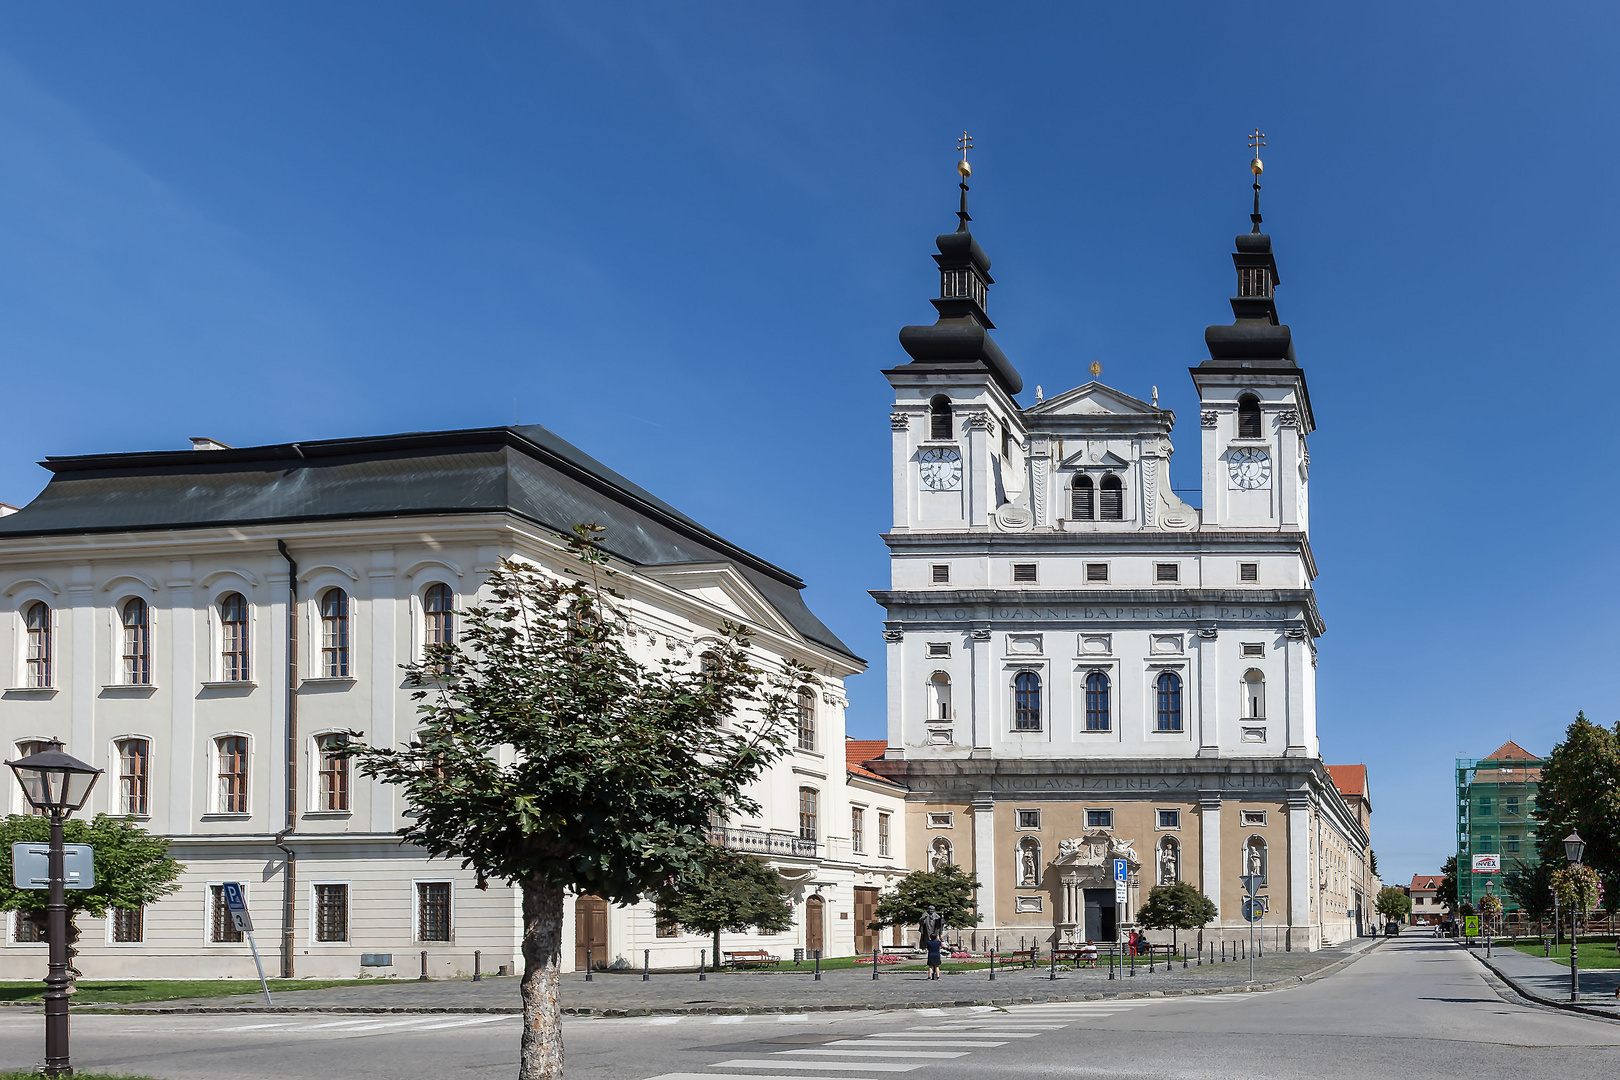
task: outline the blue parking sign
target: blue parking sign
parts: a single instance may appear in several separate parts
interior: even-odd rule
[[[232,913],[245,912],[246,908],[244,897],[240,884],[235,882],[227,882],[222,884],[223,894],[228,911]]]
[[[1113,862],[1113,877],[1116,882],[1125,883],[1128,881],[1128,864],[1126,859],[1115,859]]]

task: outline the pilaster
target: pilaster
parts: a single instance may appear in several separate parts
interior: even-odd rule
[[[1213,626],[1202,626],[1197,629],[1198,692],[1199,696],[1198,720],[1200,735],[1200,756],[1211,757],[1220,755],[1219,710],[1219,689],[1220,667],[1218,660],[1218,630]]]
[[[199,650],[197,639],[198,612],[194,606],[191,561],[178,559],[171,564],[169,579],[165,583],[168,601],[168,620],[171,640],[168,650],[171,662],[170,723],[169,745],[172,749],[167,762],[169,789],[166,809],[167,821],[160,818],[153,823],[156,828],[170,835],[188,834],[194,830],[192,795],[196,787],[194,774],[207,759],[206,748],[195,746],[195,693],[189,689],[199,684],[196,667]]]
[[[67,752],[93,764],[102,756],[95,746],[95,703],[97,699],[94,638],[97,609],[93,596],[92,567],[88,564],[72,566],[68,594],[71,658],[65,682],[70,696],[70,723]]]
[[[1221,792],[1201,792],[1199,797],[1200,819],[1200,868],[1201,890],[1217,907],[1217,915],[1213,921],[1218,924],[1221,920],[1221,838],[1220,813],[1222,802]]]
[[[885,756],[891,759],[903,758],[905,754],[907,717],[904,709],[906,672],[904,662],[904,632],[893,627],[883,630],[885,645],[887,706],[887,736],[888,744]],[[914,694],[923,692],[914,688]],[[919,728],[919,740],[923,736]]]
[[[1310,900],[1312,884],[1310,877],[1310,856],[1309,805],[1308,796],[1291,794],[1288,801],[1288,841],[1289,923],[1294,940],[1301,941],[1308,949],[1315,944],[1308,939],[1312,921]],[[1296,937],[1302,930],[1307,932],[1305,938]]]
[[[1306,731],[1307,703],[1307,669],[1311,661],[1305,627],[1290,627],[1285,629],[1286,642],[1284,671],[1287,709],[1286,754],[1290,756],[1308,756],[1311,752]]]
[[[396,640],[398,601],[394,551],[391,547],[371,550],[368,574],[370,594],[370,616],[368,628],[371,647],[371,730],[369,734],[374,746],[395,746],[398,741],[395,728],[395,714],[398,680]],[[394,830],[394,787],[372,778],[368,795],[371,831],[381,833]]]
[[[266,606],[269,638],[267,646],[255,645],[255,661],[267,651],[269,661],[251,671],[259,691],[267,695],[270,712],[270,741],[253,753],[254,773],[249,785],[250,810],[256,814],[253,784],[264,784],[270,793],[267,820],[280,828],[288,813],[287,748],[288,642],[289,618],[297,618],[297,613],[289,610],[288,591],[291,578],[282,562],[278,572],[268,573],[264,582],[271,598]],[[291,808],[295,818],[311,805],[308,778],[299,774],[295,796],[304,805]],[[314,770],[305,768],[305,748],[300,737],[294,768],[301,774]],[[306,649],[308,643],[302,640],[297,643],[300,650]],[[306,677],[308,672],[299,670],[299,678]]]
[[[999,923],[995,886],[996,852],[994,829],[994,800],[982,793],[972,801],[974,836],[974,872],[981,885],[976,894],[981,929],[992,931]]]
[[[969,496],[968,523],[971,528],[988,528],[988,515],[992,508],[995,481],[991,464],[991,448],[995,422],[986,411],[971,413],[968,418],[967,460],[964,464],[964,474]]]
[[[917,486],[911,474],[911,448],[909,428],[912,417],[910,413],[896,408],[891,414],[892,444],[892,456],[894,473],[893,494],[893,525],[896,530],[907,528],[914,517],[914,501]],[[916,419],[925,424],[927,419],[925,414]]]
[[[972,719],[974,756],[989,756],[993,745],[993,694],[996,680],[991,653],[991,631],[987,628],[971,629]]]

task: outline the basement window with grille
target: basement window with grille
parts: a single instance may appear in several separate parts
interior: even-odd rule
[[[930,657],[949,657],[951,654],[950,643],[929,642],[927,648],[927,655]]]
[[[1087,563],[1085,570],[1086,582],[1109,582],[1109,567],[1107,563]]]
[[[1158,563],[1155,567],[1155,580],[1160,583],[1179,583],[1179,563]]]
[[[1251,562],[1239,563],[1239,578],[1240,582],[1258,582],[1259,578],[1258,563]]]
[[[1021,563],[1012,565],[1012,574],[1014,583],[1034,583],[1038,582],[1037,563]]]
[[[1253,657],[1264,657],[1265,651],[1263,643],[1242,643],[1242,656],[1246,658]]]

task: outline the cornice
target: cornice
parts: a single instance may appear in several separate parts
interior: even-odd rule
[[[1078,604],[1095,606],[1126,605],[1220,604],[1247,607],[1263,605],[1298,605],[1303,607],[1313,638],[1326,632],[1312,589],[1242,591],[1226,589],[1041,589],[970,589],[871,590],[870,595],[888,610],[893,621],[904,621],[903,612],[897,615],[896,610],[911,607],[933,608],[942,606],[965,607],[974,605],[1036,607],[1058,604]],[[974,621],[978,616],[970,615],[962,621]]]
[[[961,554],[1028,553],[1034,548],[1054,555],[1099,556],[1106,547],[1190,549],[1211,554],[1242,554],[1259,553],[1298,554],[1305,561],[1312,580],[1319,576],[1307,533],[1297,531],[1217,529],[1189,531],[1122,530],[1117,532],[1067,532],[1048,528],[1016,533],[993,532],[986,529],[950,531],[897,531],[880,533],[880,537],[894,553],[925,549],[922,553]]]

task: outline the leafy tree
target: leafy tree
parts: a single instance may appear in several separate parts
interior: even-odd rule
[[[664,917],[692,931],[713,935],[713,964],[717,970],[721,963],[721,932],[740,932],[752,927],[774,933],[792,928],[792,916],[782,879],[776,871],[758,858],[716,847],[706,857],[700,869],[680,876],[658,893],[657,902]]]
[[[461,613],[459,641],[433,646],[421,662],[407,667],[423,723],[416,739],[401,747],[368,746],[352,732],[351,752],[362,772],[401,788],[410,822],[399,835],[438,857],[457,858],[480,877],[511,881],[521,890],[524,920],[520,1080],[562,1077],[563,1058],[558,995],[565,890],[573,889],[625,905],[655,892],[670,879],[697,872],[712,848],[704,836],[711,819],[759,812],[747,790],[781,754],[799,686],[815,681],[806,669],[790,662],[770,677],[749,661],[749,631],[728,624],[697,666],[667,660],[648,668],[630,657],[623,640],[626,621],[603,582],[609,575],[599,526],[581,526],[567,539],[578,569],[556,574],[532,564],[505,558],[485,582],[487,600]]]
[[[1502,887],[1525,914],[1527,918],[1540,921],[1552,915],[1551,868],[1544,862],[1527,863],[1522,860],[1514,860],[1513,865],[1502,873]]]
[[[981,918],[974,908],[975,890],[981,886],[976,877],[953,864],[947,864],[936,870],[909,874],[899,882],[894,891],[881,898],[874,912],[875,919],[867,925],[870,930],[896,925],[915,925],[931,905],[943,919],[945,926],[959,929],[977,926]]]
[[[1369,849],[1368,854],[1368,865],[1371,875],[1376,878],[1379,877],[1378,863],[1375,851]]]
[[[97,814],[92,820],[70,819],[64,823],[64,843],[91,845],[94,851],[95,886],[90,889],[66,889],[70,944],[79,937],[75,919],[81,912],[103,918],[109,908],[136,910],[176,891],[183,866],[168,854],[169,841],[146,832],[129,819]],[[15,889],[12,870],[12,844],[49,842],[50,827],[47,817],[12,814],[0,820],[0,910],[21,912],[46,932],[48,889]]]
[[[1190,882],[1178,882],[1171,885],[1153,887],[1138,912],[1138,922],[1151,929],[1172,929],[1172,948],[1176,945],[1178,929],[1193,929],[1202,927],[1217,917],[1217,906]]]
[[[1448,915],[1456,911],[1459,903],[1458,888],[1458,865],[1456,856],[1449,856],[1443,865],[1441,880],[1436,890],[1436,900],[1445,907]]]
[[[1577,831],[1587,844],[1583,863],[1604,876],[1620,875],[1620,724],[1614,730],[1589,722],[1582,711],[1566,731],[1564,740],[1554,747],[1543,766],[1536,799],[1537,841],[1541,862],[1555,868],[1567,864],[1562,841],[1572,831]]]
[[[1412,902],[1410,896],[1398,887],[1386,886],[1377,895],[1374,909],[1388,921],[1404,921],[1409,917],[1412,909]]]

